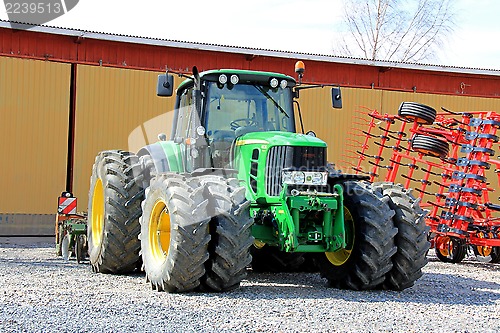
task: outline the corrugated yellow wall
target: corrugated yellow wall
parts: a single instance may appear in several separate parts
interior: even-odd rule
[[[342,88],[343,109],[335,109],[331,108],[331,96],[329,88],[304,90],[300,92],[300,102],[304,123],[305,131],[314,130],[318,136],[328,143],[328,160],[333,162],[345,159],[345,155],[353,155],[347,150],[357,150],[360,146],[352,147],[354,140],[363,141],[365,135],[360,135],[359,130],[367,129],[367,122],[371,119],[364,113],[369,111],[364,108],[375,109],[381,113],[396,114],[400,104],[405,101],[417,102],[428,105],[441,112],[441,106],[456,112],[475,111],[495,111],[500,113],[500,99],[415,93],[409,93],[371,89],[347,88]],[[399,128],[397,124],[393,128]]]
[[[66,174],[70,65],[48,62],[0,57],[0,147],[4,158],[0,175],[0,213],[21,214],[54,214],[56,209],[56,198],[65,187]],[[159,73],[144,71],[108,68],[95,66],[77,65],[77,90],[73,192],[79,199],[79,211],[86,210],[91,170],[96,154],[101,150],[116,149],[136,151],[144,145],[156,141],[157,133],[164,132],[169,136],[175,98],[160,98],[156,96],[156,80]],[[368,118],[362,106],[385,113],[396,114],[399,104],[404,101],[420,102],[438,109],[442,106],[455,111],[493,110],[500,113],[500,99],[395,92],[372,89],[342,88],[344,109],[331,109],[330,88],[302,90],[300,101],[306,131],[313,130],[329,144],[329,160],[340,166],[343,161],[356,162],[352,152],[360,148],[349,139],[361,141],[363,137],[357,137],[355,129],[363,129]],[[176,77],[176,87],[182,80]],[[496,185],[496,179],[492,179],[492,184]]]
[[[146,71],[119,69],[92,66],[78,65],[77,76],[77,92],[75,149],[73,191],[79,199],[79,209],[86,211],[90,176],[95,157],[100,151],[114,149],[128,150],[135,152],[145,144],[155,142],[158,134],[162,132],[169,136],[175,100],[173,96],[169,98],[161,98],[156,96],[156,85],[158,73]]]
[[[0,213],[55,214],[57,207],[57,198],[65,188],[66,174],[70,72],[70,65],[50,62],[0,57],[0,149],[2,156],[0,171]]]

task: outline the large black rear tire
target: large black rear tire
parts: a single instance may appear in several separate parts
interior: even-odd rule
[[[133,271],[141,264],[139,255],[140,245],[138,238],[140,228],[139,221],[141,214],[141,202],[144,196],[142,184],[142,173],[138,159],[133,153],[121,151],[106,151],[98,154],[94,163],[89,193],[88,224],[88,248],[90,262],[94,271],[104,273],[124,273]]]
[[[347,248],[338,251],[325,253],[316,257],[318,267],[322,277],[326,278],[331,286],[337,288],[359,290],[374,289],[383,283],[386,275],[391,269],[393,265],[391,259],[397,250],[393,240],[398,230],[393,226],[392,217],[394,213],[389,206],[387,197],[378,196],[372,192],[368,183],[352,181],[344,182],[344,218],[346,230],[346,236]]]
[[[382,286],[384,289],[399,290],[403,290],[412,286],[422,275],[422,269],[427,263],[426,254],[430,247],[430,243],[428,240],[428,234],[429,228],[426,226],[424,216],[426,215],[419,205],[419,201],[412,196],[410,190],[405,189],[402,185],[387,182],[373,183],[373,189],[388,197],[390,207],[395,212],[393,219],[394,226],[398,228],[398,232],[395,238],[395,243],[397,247],[397,253],[392,257],[393,267],[386,276],[386,279]]]
[[[206,272],[201,281],[201,285],[204,290],[221,292],[231,290],[239,287],[240,283],[246,276],[246,267],[250,265],[252,259],[249,249],[252,245],[254,240],[250,230],[253,220],[250,216],[249,209],[250,202],[245,199],[245,189],[236,178],[226,178],[212,175],[200,176],[200,186],[204,187],[206,197],[209,203],[208,208],[208,214],[212,217],[210,223],[210,229],[211,238],[208,249],[210,258],[204,263]]]
[[[208,203],[203,194],[204,188],[197,186],[199,180],[189,176],[184,176],[172,173],[168,173],[159,175],[153,179],[150,186],[146,191],[146,197],[142,204],[143,214],[140,220],[141,230],[140,234],[141,250],[143,265],[147,280],[151,283],[152,288],[159,291],[178,292],[189,292],[200,286],[200,280],[205,273],[204,263],[208,260],[209,228],[209,218],[207,218],[207,207]]]

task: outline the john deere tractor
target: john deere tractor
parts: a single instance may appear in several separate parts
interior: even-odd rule
[[[153,289],[173,292],[202,291],[225,291],[238,287],[248,270],[317,270],[333,287],[359,290],[379,288],[401,290],[411,286],[421,275],[429,246],[422,209],[408,190],[391,183],[369,184],[363,176],[341,173],[327,162],[327,144],[312,133],[304,134],[298,103],[299,91],[313,87],[301,84],[303,65],[300,61],[295,71],[299,74],[299,83],[292,77],[278,73],[225,69],[199,73],[195,66],[192,73],[177,87],[174,121],[170,141],[160,134],[158,142],[143,147],[136,154],[119,150],[100,152],[96,158],[91,179],[88,215],[88,237],[90,261],[95,272],[122,273],[142,268]],[[168,72],[159,76],[157,94],[161,96],[173,96],[173,75]],[[334,108],[342,108],[340,87],[332,88],[332,104]],[[332,130],[336,130],[332,119]]]

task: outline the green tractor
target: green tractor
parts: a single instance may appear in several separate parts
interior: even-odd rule
[[[105,151],[98,154],[94,163],[89,196],[88,223],[88,242],[90,261],[94,271],[105,273],[124,273],[143,268],[153,289],[167,292],[208,291],[226,291],[238,287],[250,266],[255,271],[277,271],[312,270],[319,271],[332,287],[360,290],[369,289],[385,289],[402,290],[411,286],[421,275],[429,245],[426,228],[418,201],[403,187],[389,183],[369,184],[364,176],[340,173],[327,162],[327,145],[312,132],[304,133],[298,100],[300,90],[314,87],[301,84],[303,64],[298,62],[299,83],[293,77],[276,73],[242,70],[213,70],[199,73],[195,66],[188,78],[177,87],[173,127],[170,141],[160,134],[158,142],[145,146],[136,153],[121,151]],[[173,75],[168,73],[159,76],[157,94],[163,96],[173,96]],[[342,108],[340,88],[335,85],[332,89],[333,108]],[[303,133],[295,132],[299,124]]]

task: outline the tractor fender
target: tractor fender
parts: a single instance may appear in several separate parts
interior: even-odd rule
[[[178,172],[180,173],[185,171],[185,167],[183,161],[183,156],[181,148],[179,145],[172,141],[161,141],[153,144],[148,145],[140,149],[137,155],[140,157],[147,155],[149,155],[152,159],[157,173],[172,172]]]

